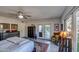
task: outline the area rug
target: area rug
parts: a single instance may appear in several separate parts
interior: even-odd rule
[[[36,48],[36,52],[46,52],[48,48],[49,44],[38,42],[36,42],[35,45]]]

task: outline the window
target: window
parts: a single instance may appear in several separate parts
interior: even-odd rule
[[[76,14],[76,34],[77,46],[77,50],[79,53],[79,11],[77,11]]]
[[[66,31],[71,32],[72,28],[72,16],[70,16],[66,21]]]
[[[73,36],[71,35],[72,29],[72,15],[70,15],[68,19],[65,20],[65,31],[69,32],[68,33],[68,36],[71,37]]]

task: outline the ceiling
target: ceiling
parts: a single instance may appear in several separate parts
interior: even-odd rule
[[[47,19],[60,18],[61,17],[63,13],[66,8],[66,6],[0,6],[0,16],[4,16],[9,17],[7,16],[11,17],[10,16],[14,18],[16,17],[12,15],[12,16],[9,14],[16,14],[18,10],[22,10],[25,14],[33,16],[27,19]]]

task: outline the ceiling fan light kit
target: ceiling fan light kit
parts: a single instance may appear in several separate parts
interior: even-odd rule
[[[23,19],[24,17],[23,18],[23,13],[20,11],[18,11],[18,17],[19,19]]]
[[[25,18],[22,16],[24,15],[22,15],[17,16],[21,19]]]

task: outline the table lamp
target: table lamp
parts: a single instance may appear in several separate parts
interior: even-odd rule
[[[67,36],[67,32],[63,31],[61,32],[60,33],[60,37],[62,38],[66,38]]]

